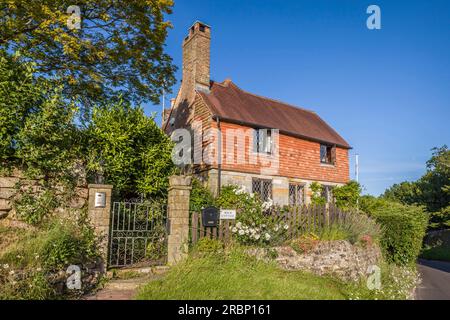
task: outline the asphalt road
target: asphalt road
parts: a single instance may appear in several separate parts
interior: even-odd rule
[[[418,287],[416,291],[416,300],[450,300],[450,262],[446,262],[426,260],[419,260],[418,267],[421,274],[422,279],[422,283]]]

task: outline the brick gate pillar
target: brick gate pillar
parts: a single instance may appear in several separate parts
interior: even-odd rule
[[[169,180],[168,207],[169,230],[168,241],[168,264],[173,265],[182,260],[187,255],[189,238],[189,204],[191,188],[191,176],[171,176]]]
[[[112,185],[90,184],[88,186],[89,191],[88,204],[88,214],[91,224],[94,228],[95,234],[99,238],[100,252],[103,260],[107,265],[107,259],[110,227],[111,205]]]

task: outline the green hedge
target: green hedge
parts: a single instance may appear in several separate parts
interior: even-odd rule
[[[423,238],[428,224],[428,217],[422,207],[397,203],[371,197],[361,197],[361,209],[376,219],[383,229],[383,235],[381,239],[381,243],[386,260],[401,265],[411,264],[415,262],[421,250]]]

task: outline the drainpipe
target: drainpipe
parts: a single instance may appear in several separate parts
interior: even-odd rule
[[[221,171],[222,151],[222,135],[220,125],[220,119],[218,115],[216,118],[216,119],[218,131],[218,168],[217,195],[218,196],[220,195],[221,185]]]

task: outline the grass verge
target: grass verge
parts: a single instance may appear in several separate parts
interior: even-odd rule
[[[146,300],[171,300],[182,299],[191,300],[204,299],[211,300],[234,299],[244,300],[251,299],[346,299],[346,295],[342,292],[343,286],[340,282],[330,278],[316,276],[308,273],[300,272],[290,272],[281,270],[273,263],[265,263],[247,255],[241,250],[233,249],[225,254],[195,254],[191,256],[184,262],[172,268],[163,279],[152,281],[140,289],[137,299]]]
[[[142,300],[198,300],[202,299],[213,300],[233,299],[240,300],[256,299],[317,300],[333,300],[352,299],[375,300],[394,299],[401,300],[410,298],[417,281],[417,274],[413,267],[399,267],[385,263],[381,265],[381,288],[377,290],[368,290],[366,278],[357,283],[346,283],[330,277],[323,277],[301,271],[286,271],[279,268],[274,261],[265,262],[245,254],[242,247],[234,246],[218,253],[194,251],[185,261],[175,266],[161,279],[152,281],[140,288],[136,298]]]

